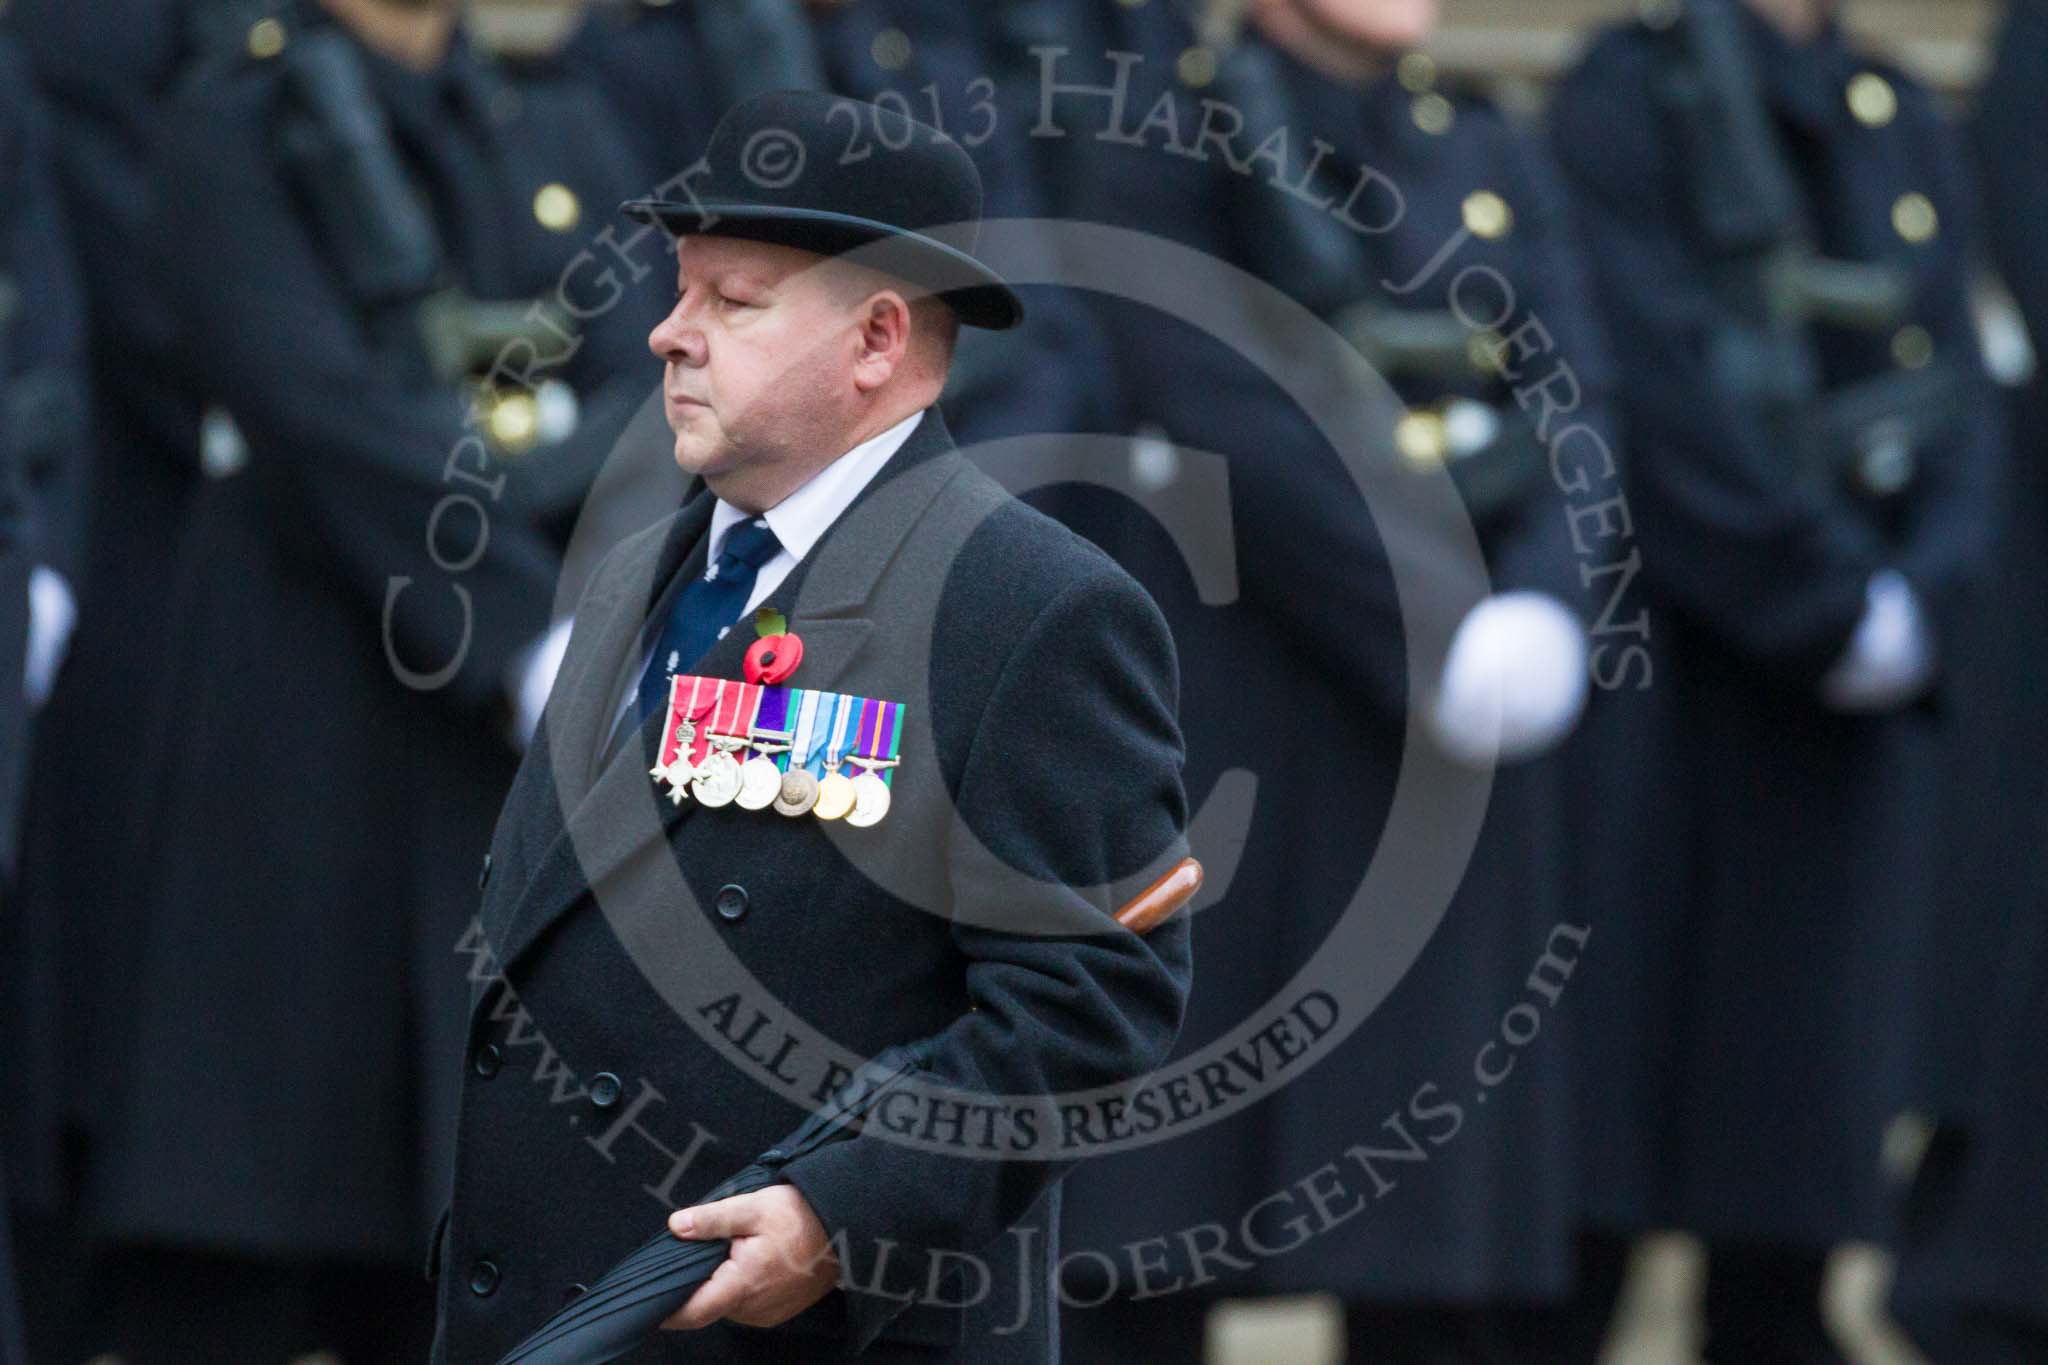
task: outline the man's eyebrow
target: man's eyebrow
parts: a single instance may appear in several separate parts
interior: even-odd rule
[[[710,267],[700,267],[694,274],[687,265],[678,263],[678,280],[686,284],[691,278],[698,278],[722,287],[735,284],[763,291],[772,291],[779,281],[740,266]]]

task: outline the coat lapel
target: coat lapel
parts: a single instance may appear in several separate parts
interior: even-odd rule
[[[650,614],[678,573],[700,573],[712,499],[703,493],[678,513],[652,559],[622,564],[605,593],[595,589],[579,614],[589,618],[591,647],[566,659],[560,685],[569,689],[554,760],[564,774],[549,813],[555,836],[495,946],[501,970],[509,967],[558,918],[649,844],[669,837],[697,808],[692,799],[674,804],[648,773],[658,752],[665,707],[651,715],[608,763],[601,758],[618,697],[643,657]],[[942,488],[966,468],[935,408],[874,480],[767,600],[785,611],[805,647],[793,686],[832,690],[854,664],[875,630],[866,608],[874,587],[908,534]],[[738,678],[754,629],[743,619],[689,671],[702,676]]]

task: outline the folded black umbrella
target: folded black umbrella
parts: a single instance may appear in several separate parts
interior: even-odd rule
[[[603,1365],[633,1350],[671,1316],[729,1255],[729,1240],[683,1241],[664,1229],[612,1268],[604,1276],[499,1361],[499,1365]],[[816,1112],[790,1136],[695,1202],[704,1204],[780,1183],[783,1165],[826,1144],[851,1136],[884,1093],[902,1086],[919,1064],[916,1055],[907,1048],[891,1047],[871,1058],[837,1093],[834,1103]]]
[[[628,1353],[655,1331],[729,1255],[729,1240],[683,1241],[664,1229],[607,1272],[603,1277],[500,1360],[499,1365],[604,1365]],[[782,1166],[826,1144],[851,1137],[884,1094],[905,1085],[922,1060],[914,1045],[887,1048],[877,1053],[836,1093],[833,1103],[817,1111],[787,1138],[695,1202],[703,1204],[780,1183]],[[1141,936],[1176,913],[1200,889],[1203,869],[1193,858],[1183,858],[1116,913],[1117,922]]]

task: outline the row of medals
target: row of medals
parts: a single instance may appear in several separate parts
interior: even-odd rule
[[[897,760],[851,755],[846,761],[863,770],[851,779],[838,771],[841,763],[828,759],[826,774],[820,779],[799,766],[782,772],[772,756],[787,751],[790,745],[740,736],[708,735],[710,750],[701,763],[693,763],[689,756],[695,737],[695,726],[685,719],[675,728],[676,756],[673,761],[650,768],[650,776],[668,785],[671,802],[679,806],[687,796],[710,808],[736,804],[746,810],[772,809],[791,818],[812,814],[823,820],[844,820],[851,826],[870,827],[887,815],[891,804],[890,787],[875,770],[895,766]],[[749,747],[756,752],[743,762],[735,754]]]

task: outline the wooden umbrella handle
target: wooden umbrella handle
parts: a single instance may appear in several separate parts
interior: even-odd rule
[[[1140,935],[1146,934],[1180,910],[1202,885],[1204,874],[1201,864],[1192,857],[1185,857],[1115,913],[1121,925]]]

